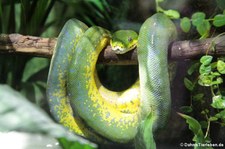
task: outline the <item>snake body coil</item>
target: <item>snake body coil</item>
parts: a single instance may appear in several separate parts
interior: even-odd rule
[[[162,14],[155,14],[144,22],[141,28],[139,33],[138,46],[138,51],[139,73],[140,81],[141,99],[143,104],[142,109],[144,115],[148,115],[150,111],[155,120],[154,125],[154,129],[161,127],[165,124],[167,119],[170,112],[170,103],[171,103],[169,75],[168,70],[168,61],[167,63],[168,55],[168,47],[171,41],[176,38],[176,29],[172,21]]]
[[[141,27],[138,39],[138,57],[140,82],[139,80],[127,90],[120,92],[113,92],[103,87],[98,79],[97,74],[95,69],[98,56],[101,51],[109,42],[112,35],[106,30],[100,27],[95,26],[89,28],[78,20],[71,20],[67,22],[60,34],[52,61],[48,79],[48,83],[47,94],[51,112],[56,120],[76,133],[96,141],[103,140],[102,138],[106,138],[112,141],[119,142],[127,142],[135,138],[141,123],[151,115],[150,119],[152,120],[154,129],[164,125],[170,111],[170,90],[167,63],[167,49],[169,44],[174,38],[176,33],[175,26],[167,17],[162,14],[156,14],[149,18]]]

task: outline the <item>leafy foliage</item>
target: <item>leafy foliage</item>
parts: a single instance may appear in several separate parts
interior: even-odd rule
[[[196,62],[194,62],[187,72],[189,76],[184,78],[184,83],[185,87],[189,90],[191,95],[190,100],[191,100],[190,105],[181,107],[180,110],[187,114],[194,115],[198,115],[197,112],[200,111],[200,116],[199,120],[194,118],[194,117],[179,113],[179,115],[185,119],[190,129],[194,135],[193,141],[196,143],[211,143],[210,134],[210,129],[211,123],[215,123],[220,124],[221,127],[225,126],[225,120],[223,115],[225,108],[225,101],[224,88],[223,81],[224,83],[225,66],[224,57],[218,57],[218,58],[211,56],[207,54],[203,56]],[[204,12],[196,12],[192,14],[190,18],[186,17],[181,18],[180,22],[180,26],[184,33],[189,33],[194,28],[200,36],[200,38],[204,38],[209,37],[212,29],[216,29],[225,26],[225,7],[224,2],[218,0],[217,4],[223,12],[216,13],[208,19]],[[209,50],[214,50],[214,43],[212,42]],[[194,148],[200,148],[202,147],[196,146]],[[219,35],[217,36],[223,35],[223,33]]]
[[[215,16],[213,21],[213,25],[217,27],[220,27],[225,25],[225,14],[219,14]]]
[[[189,128],[194,134],[193,141],[197,144],[204,144],[210,141],[211,140],[207,140],[207,138],[205,138],[202,128],[201,124],[195,119],[187,115],[179,113],[179,115],[185,119],[189,126]],[[195,146],[195,149],[201,148],[202,147]]]
[[[76,136],[71,133],[68,132],[65,128],[60,125],[55,123],[47,116],[45,112],[35,106],[26,99],[19,93],[15,91],[9,87],[5,85],[0,85],[0,91],[1,89],[0,96],[0,116],[1,114],[0,121],[0,131],[6,132],[9,131],[19,131],[35,133],[40,133],[56,138],[58,138],[60,142],[61,143],[66,146],[65,149],[70,149],[75,146],[79,146],[80,149],[92,149],[96,148],[96,145],[80,137]],[[32,111],[33,112],[28,112],[28,111]]]
[[[181,19],[180,25],[182,29],[185,33],[189,32],[189,31],[191,27],[191,23],[189,18],[185,17]]]
[[[190,31],[192,25],[196,28],[198,33],[200,34],[202,38],[205,38],[209,36],[209,33],[212,25],[216,27],[218,27],[225,26],[225,14],[217,14],[212,18],[206,19],[206,14],[203,12],[197,12],[193,14],[192,13],[191,19],[187,18],[188,17],[183,17],[181,20],[180,25],[182,30],[187,33],[188,32]]]
[[[164,2],[164,0],[157,0],[155,1],[156,3],[156,11],[158,12],[162,12],[163,13],[172,19],[179,19],[180,17],[180,13],[177,11],[172,9],[166,10],[164,10],[161,6],[160,8],[160,3]]]
[[[206,128],[205,134],[204,138],[208,138],[207,142],[211,142],[210,141],[209,137],[210,123],[214,122],[215,123],[219,123],[222,127],[225,125],[224,120],[225,122],[224,116],[221,115],[224,114],[225,106],[225,96],[223,91],[221,91],[225,89],[223,88],[225,63],[223,58],[218,58],[217,60],[213,57],[209,55],[205,55],[200,58],[199,62],[193,64],[189,69],[188,73],[190,76],[194,74],[195,70],[198,75],[198,77],[193,80],[187,79],[189,78],[184,78],[184,84],[189,91],[191,92],[191,96],[192,104],[188,106],[181,107],[181,110],[186,113],[192,113],[195,108],[194,104],[200,104],[201,106],[201,112],[200,114],[204,116],[206,120],[204,120],[200,123],[196,120],[193,117],[181,114],[180,115],[187,120],[187,122],[189,125],[190,129],[194,134],[196,139],[194,139],[195,143],[198,143],[199,139],[202,140],[202,135],[200,136],[196,135],[196,130],[193,129],[194,125],[193,123],[198,124],[196,123],[202,124],[203,128]],[[207,103],[207,97],[210,96],[203,92],[201,88],[208,88],[211,92],[211,102],[209,106]],[[211,114],[213,113],[209,111],[215,110],[213,109],[216,109],[216,114]],[[198,128],[202,130],[201,135],[203,131],[202,128]]]

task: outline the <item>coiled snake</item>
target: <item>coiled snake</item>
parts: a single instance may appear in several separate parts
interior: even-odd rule
[[[128,38],[125,34],[120,34],[117,36],[125,36],[124,40],[129,42],[124,47],[130,46],[133,47],[137,40],[137,50],[139,69],[139,80],[126,90],[121,92],[110,91],[103,86],[98,79],[97,74],[95,69],[98,56],[101,51],[110,41],[114,36],[108,31],[102,27],[94,26],[89,28],[83,23],[75,19],[68,21],[63,28],[58,38],[57,44],[52,58],[50,70],[48,78],[47,95],[51,112],[56,120],[77,134],[86,137],[95,141],[101,141],[105,139],[112,141],[123,143],[134,139],[138,131],[139,125],[147,119],[151,119],[151,126],[153,131],[160,127],[164,126],[170,112],[170,90],[167,59],[167,49],[170,42],[176,38],[176,29],[172,21],[162,14],[157,13],[144,22],[137,37],[134,33],[128,34]],[[113,44],[117,42],[111,41],[118,53],[123,53],[123,48],[118,48],[125,44]]]

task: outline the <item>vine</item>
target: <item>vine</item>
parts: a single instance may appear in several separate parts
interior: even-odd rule
[[[218,58],[208,55],[207,55],[208,51],[204,56],[201,57],[199,61],[194,63],[187,72],[189,76],[193,80],[187,79],[189,78],[184,78],[184,84],[186,88],[190,91],[191,95],[191,99],[190,106],[181,107],[181,110],[186,113],[193,114],[193,111],[198,111],[194,108],[200,107],[194,105],[200,105],[201,108],[200,113],[202,120],[198,121],[192,117],[183,114],[179,114],[186,119],[186,121],[189,125],[189,127],[192,131],[195,135],[193,139],[196,143],[211,143],[210,133],[210,129],[211,123],[215,123],[220,124],[221,128],[225,126],[225,89],[223,84],[224,80],[225,72],[225,57],[218,57]],[[198,33],[201,37],[199,38],[205,38],[209,36],[210,32],[211,26],[220,27],[225,25],[225,11],[223,11],[223,14],[217,14],[212,18],[205,19],[207,18],[204,12],[197,12],[192,15],[190,19],[186,17],[182,18],[180,24],[181,27],[184,32],[189,32],[192,24],[195,27]],[[209,50],[214,50],[214,43],[212,42],[210,46]],[[192,129],[194,126],[198,126],[198,129]],[[222,34],[218,35],[217,37],[224,35]],[[201,133],[198,133],[200,129]]]
[[[201,116],[199,121],[190,116],[178,113],[185,119],[189,125],[189,128],[192,130],[195,135],[194,139],[195,143],[211,143],[210,133],[210,129],[211,123],[216,123],[223,127],[225,126],[225,89],[223,85],[225,73],[225,58],[214,58],[209,55],[205,55],[200,58],[199,62],[194,63],[189,69],[187,73],[188,73],[188,77],[184,78],[184,84],[191,94],[191,101],[189,106],[185,106],[181,107],[181,111],[187,114],[194,115],[198,111]],[[198,126],[198,129],[191,129],[191,128]],[[198,133],[199,129],[202,133]],[[198,108],[200,110],[195,110]],[[202,131],[205,130],[205,133]]]
[[[207,54],[208,52],[197,61],[193,63],[187,71],[187,77],[184,78],[184,84],[186,88],[190,91],[190,105],[186,106],[179,107],[182,112],[177,114],[184,118],[189,126],[189,128],[194,134],[193,140],[196,144],[200,143],[203,144],[207,144],[212,143],[212,139],[210,137],[210,128],[212,123],[219,124],[220,128],[225,126],[225,88],[224,84],[225,80],[225,57],[214,57]],[[201,39],[209,37],[211,32],[212,28],[217,28],[225,26],[225,10],[224,3],[220,0],[216,1],[218,6],[222,11],[209,18],[206,18],[206,14],[203,12],[196,12],[192,14],[190,18],[186,17],[180,18],[179,12],[175,10],[165,10],[161,8],[159,4],[165,0],[156,0],[156,8],[157,12],[161,12],[173,19],[176,19],[180,21],[180,27],[184,33],[189,33],[191,29],[195,29],[199,35]],[[210,45],[208,50],[214,50],[214,41]],[[202,148],[202,146],[195,145],[195,148]],[[218,37],[225,34],[223,33],[216,36]],[[212,148],[212,146],[207,146],[207,148]]]
[[[206,14],[203,12],[197,12],[193,14],[192,13],[191,19],[187,17],[185,17],[181,18],[180,25],[181,29],[185,32],[188,33],[190,30],[192,25],[196,28],[197,32],[201,35],[201,38],[205,38],[209,36],[210,28],[211,30],[211,25],[215,26],[213,27],[220,27],[225,25],[225,9],[222,14],[218,14],[211,18],[206,19]]]

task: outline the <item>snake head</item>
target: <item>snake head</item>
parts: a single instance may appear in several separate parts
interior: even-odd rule
[[[121,30],[114,32],[110,41],[110,45],[111,45],[113,51],[117,54],[123,54],[135,48],[137,44],[138,36],[138,35],[135,31],[129,30]]]

